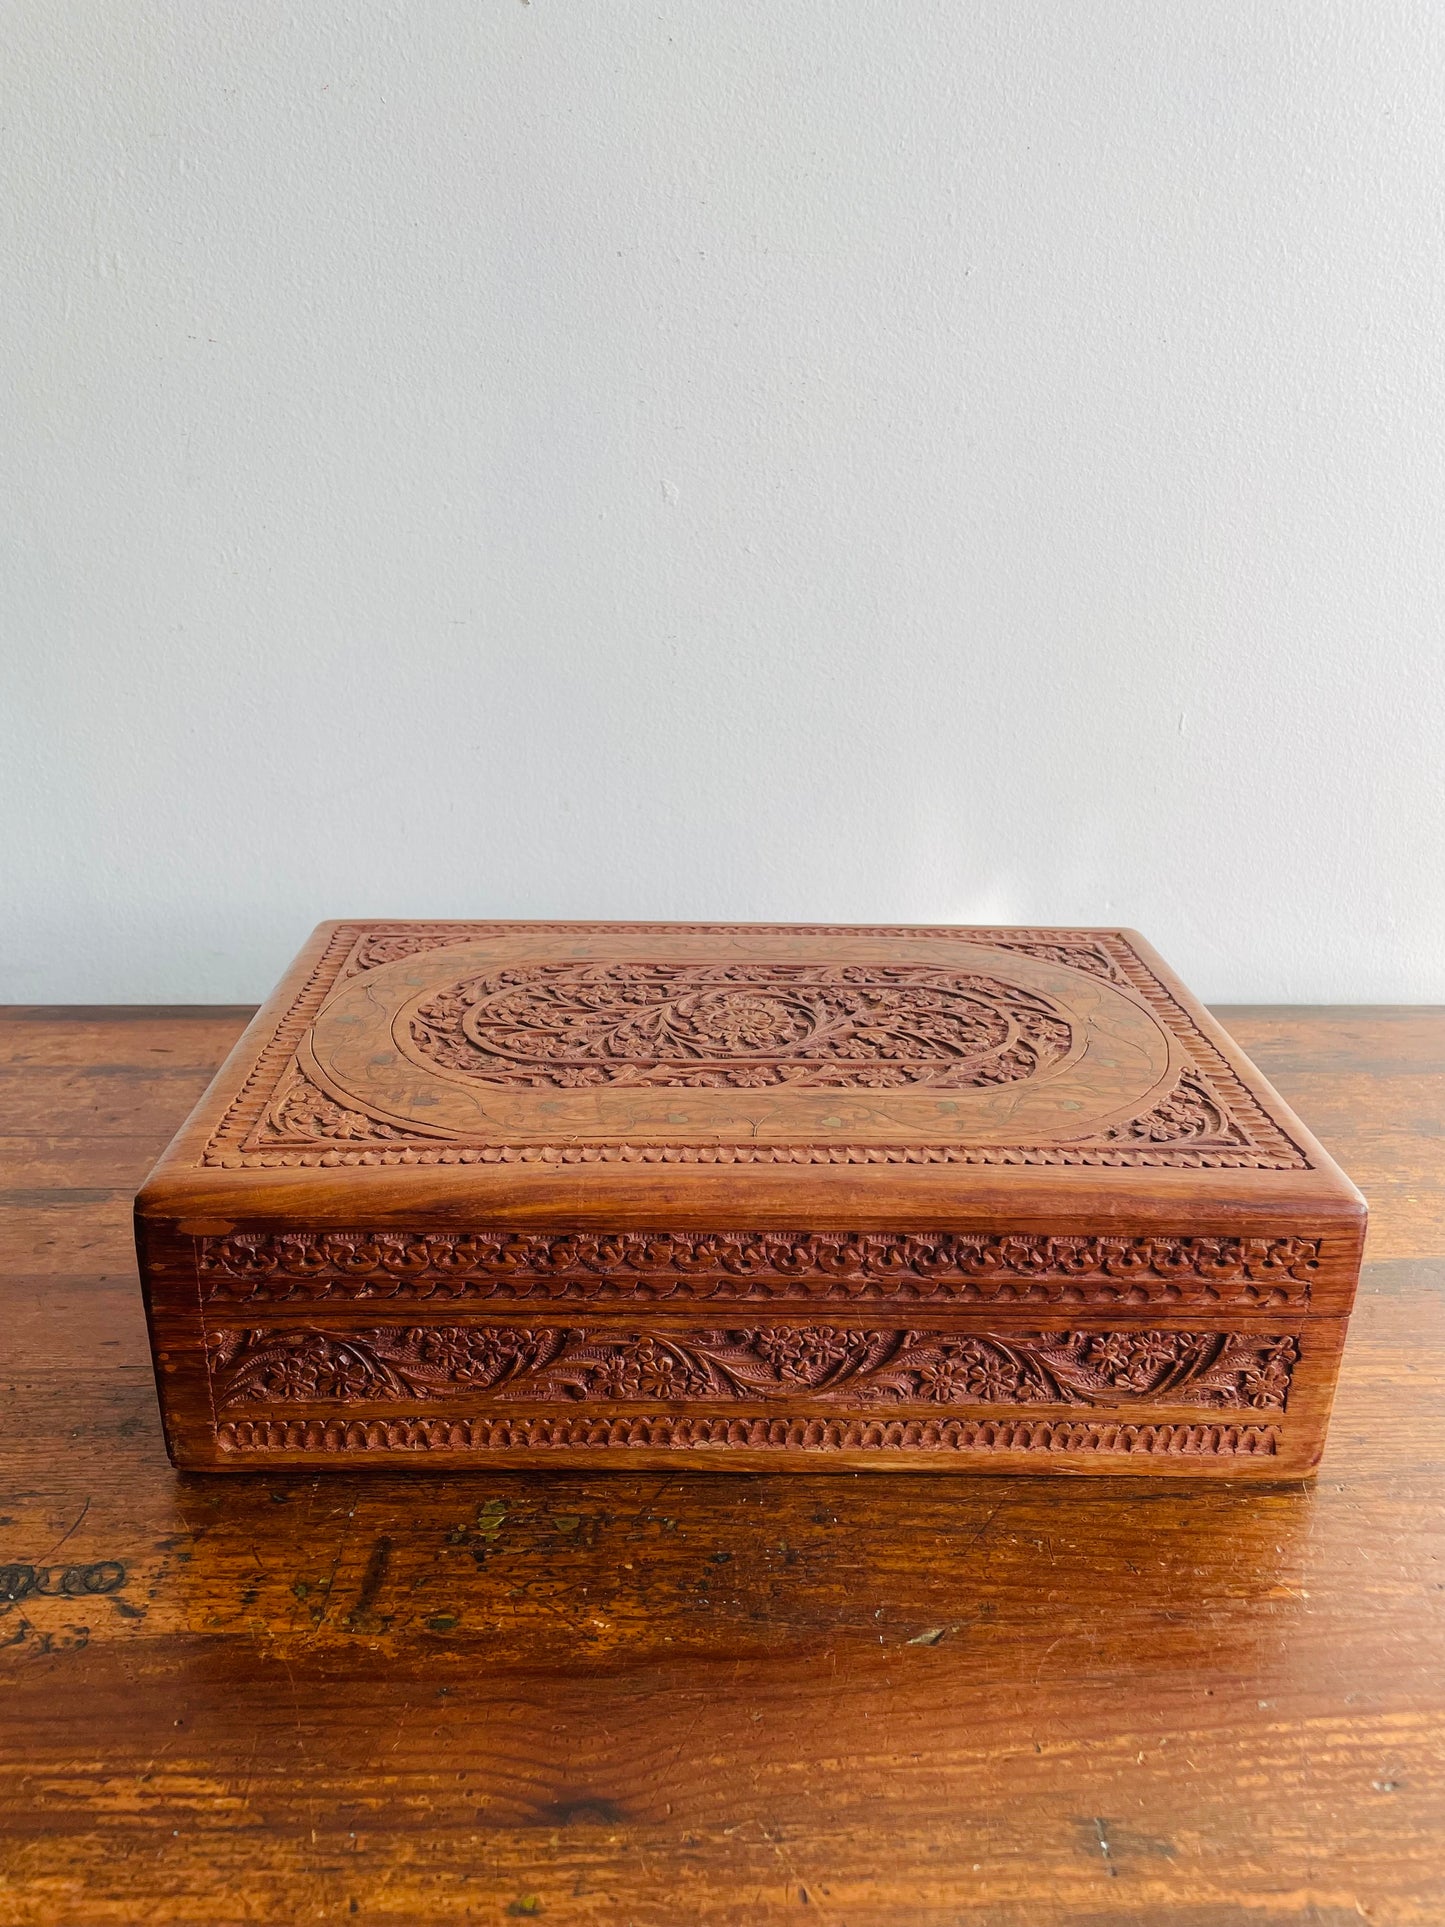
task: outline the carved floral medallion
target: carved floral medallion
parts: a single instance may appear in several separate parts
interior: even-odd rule
[[[487,1084],[577,1089],[604,1084],[688,1088],[966,1089],[1027,1079],[1064,1056],[1072,1039],[1066,1014],[1044,996],[980,976],[886,965],[591,963],[542,965],[491,972],[449,986],[421,1006],[411,1025],[412,1040],[429,1060]]]

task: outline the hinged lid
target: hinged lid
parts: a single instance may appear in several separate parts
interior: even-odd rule
[[[141,1194],[141,1214],[203,1223],[396,1224],[421,1221],[576,1226],[1094,1229],[1124,1222],[1220,1231],[1321,1218],[1345,1225],[1363,1220],[1360,1196],[1252,1066],[1136,934],[1124,930],[564,923],[345,922],[322,925],[237,1049]]]

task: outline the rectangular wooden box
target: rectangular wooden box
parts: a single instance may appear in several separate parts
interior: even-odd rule
[[[1301,1123],[1138,935],[1120,930],[343,921],[318,929],[138,1196],[137,1237],[168,1448],[181,1467],[526,1465],[904,1469],[1291,1478],[1310,1475],[1319,1457],[1361,1257],[1365,1203]]]

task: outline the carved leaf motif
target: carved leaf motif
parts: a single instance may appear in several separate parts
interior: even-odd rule
[[[1130,1403],[1283,1410],[1298,1348],[1293,1336],[1178,1332],[970,1334],[796,1326],[686,1332],[462,1326],[394,1328],[342,1333],[307,1330],[223,1332],[213,1338],[212,1369],[218,1405],[398,1401],[485,1394],[543,1404],[575,1401],[714,1402],[801,1397],[885,1405],[1094,1405]]]
[[[344,1107],[318,1089],[297,1067],[265,1114],[265,1129],[279,1139],[383,1140],[397,1140],[402,1134],[364,1112]]]
[[[1112,1141],[1124,1140],[1175,1145],[1195,1141],[1219,1146],[1249,1144],[1246,1136],[1200,1073],[1186,1073],[1168,1098],[1150,1112],[1105,1134]]]

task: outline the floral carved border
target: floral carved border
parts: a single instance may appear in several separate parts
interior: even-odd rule
[[[917,1456],[972,1455],[1142,1457],[1164,1461],[1275,1457],[1282,1441],[1278,1425],[1241,1423],[1125,1423],[1095,1420],[920,1418],[719,1417],[655,1414],[623,1417],[436,1417],[245,1420],[218,1424],[215,1441],[221,1455],[278,1453],[363,1454],[376,1452],[425,1453],[730,1449],[772,1454],[859,1452]]]
[[[976,1333],[790,1326],[682,1332],[559,1327],[521,1328],[477,1325],[343,1330],[292,1328],[216,1332],[211,1336],[210,1365],[215,1406],[399,1402],[466,1398],[546,1404],[616,1400],[685,1404],[802,1399],[859,1406],[1008,1405],[1195,1407],[1283,1412],[1300,1346],[1293,1335],[1180,1331]]]
[[[912,1146],[824,1144],[504,1144],[443,1141],[399,1130],[338,1104],[308,1080],[296,1061],[296,1050],[335,983],[373,968],[474,936],[477,924],[445,923],[414,927],[347,923],[334,932],[310,978],[266,1045],[203,1153],[203,1163],[228,1168],[269,1168],[471,1164],[694,1163],[698,1164],[935,1163],[989,1166],[1308,1169],[1308,1160],[1124,939],[1108,931],[918,927],[806,926],[811,935],[885,935],[960,940],[1007,949],[1087,971],[1135,989],[1182,1045],[1192,1064],[1171,1094],[1151,1112],[1086,1143],[1006,1146],[949,1143]],[[633,926],[662,937],[674,931],[746,933],[747,925]],[[540,925],[540,929],[576,931],[577,925]]]
[[[363,1229],[329,1232],[246,1232],[194,1241],[203,1299],[219,1304],[392,1300],[796,1300],[1088,1305],[1165,1304],[1262,1308],[1306,1304],[1322,1258],[1319,1238],[843,1232],[534,1232],[504,1229],[450,1232]]]

